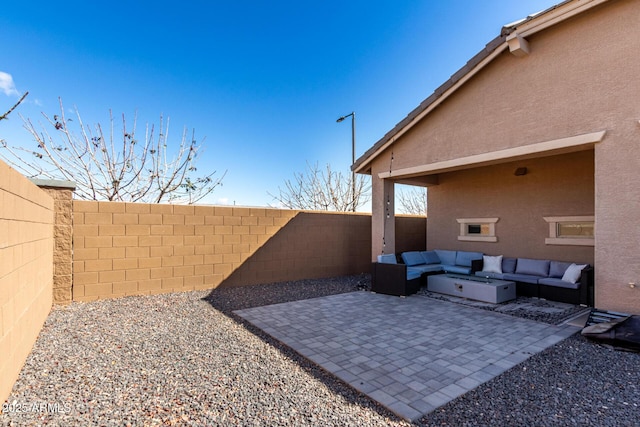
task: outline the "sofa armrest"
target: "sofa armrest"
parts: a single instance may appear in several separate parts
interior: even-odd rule
[[[374,262],[372,265],[372,272],[371,291],[378,293],[399,296],[405,296],[410,295],[418,291],[420,287],[421,281],[419,276],[410,280],[407,279],[407,266],[403,264],[383,264]]]
[[[374,262],[372,264],[372,291],[376,283],[394,282],[405,281],[407,273],[407,266],[404,264],[390,264]]]

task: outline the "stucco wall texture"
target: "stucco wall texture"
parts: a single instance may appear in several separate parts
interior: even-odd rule
[[[594,205],[594,167],[592,150],[546,158],[535,159],[449,173],[440,175],[440,184],[429,189],[429,203],[434,212],[430,217],[427,227],[427,245],[429,249],[453,249],[478,251],[491,255],[548,259],[580,263],[594,264],[594,246],[558,246],[545,244],[545,238],[549,236],[549,226],[543,217],[593,215]],[[460,226],[456,218],[499,218],[496,227],[497,242],[479,242],[459,241]],[[517,167],[527,167],[527,175],[514,176]],[[449,196],[455,194],[455,199]]]
[[[598,308],[640,313],[640,285],[633,288],[628,283],[640,283],[640,259],[637,255],[637,246],[640,239],[640,189],[636,175],[640,167],[640,87],[636,73],[640,66],[640,35],[640,2],[632,0],[612,0],[527,37],[531,54],[518,58],[506,50],[376,158],[372,164],[373,205],[385,203],[384,187],[374,181],[379,173],[495,151],[601,131],[606,131],[604,138],[591,149],[593,157],[593,183],[579,189],[573,186],[575,179],[561,170],[544,172],[550,174],[533,190],[527,183],[538,178],[542,164],[515,182],[513,174],[504,174],[504,183],[498,178],[500,171],[472,171],[440,176],[442,187],[436,186],[429,190],[429,246],[456,244],[449,227],[441,231],[431,224],[443,224],[447,215],[474,217],[479,209],[490,210],[479,196],[471,195],[478,203],[462,214],[452,203],[461,199],[456,190],[463,190],[473,183],[459,184],[459,177],[483,180],[504,189],[511,185],[522,185],[522,191],[534,192],[528,204],[532,214],[515,205],[524,202],[513,190],[507,192],[513,205],[494,215],[501,218],[498,227],[519,223],[517,216],[541,215],[551,210],[557,215],[569,215],[580,209],[580,215],[596,214],[595,265],[595,303]],[[541,235],[533,239],[523,239],[521,247],[507,248],[523,256],[553,258],[559,248],[529,244],[545,237]],[[569,194],[572,189],[585,198],[574,207],[563,201],[554,210],[547,207],[546,194],[551,199],[560,194]],[[564,158],[575,166],[552,157],[545,158],[562,169],[580,170],[584,157]],[[589,256],[580,249],[566,248],[578,258],[588,260]],[[378,250],[380,235],[373,235],[374,251]],[[471,207],[471,203],[461,200],[462,206]],[[374,234],[377,220],[374,207]]]
[[[5,401],[50,311],[52,303],[53,275],[53,199],[21,175],[0,161],[0,401]]]
[[[371,216],[367,214],[353,214],[236,207],[161,205],[103,202],[74,201],[73,232],[73,300],[82,301],[123,296],[216,288],[220,286],[238,286],[370,272]],[[424,247],[425,218],[398,218],[404,231],[402,240],[407,247]]]

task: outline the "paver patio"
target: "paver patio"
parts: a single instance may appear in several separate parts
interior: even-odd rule
[[[405,419],[415,420],[509,369],[533,355],[579,331],[579,327],[568,325],[556,326],[416,295],[404,298],[366,292],[349,293],[235,311],[235,313]]]

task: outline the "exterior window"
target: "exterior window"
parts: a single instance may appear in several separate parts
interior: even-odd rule
[[[549,224],[549,236],[545,240],[545,244],[556,245],[594,246],[595,240],[594,241],[595,219],[593,216],[574,216],[570,217],[544,217],[545,221]]]
[[[557,237],[564,238],[594,238],[594,221],[590,222],[561,222],[557,223]]]
[[[467,232],[469,235],[476,234],[481,235],[482,233],[482,225],[480,224],[468,224],[467,227]]]
[[[495,224],[499,218],[464,218],[456,220],[460,225],[460,232],[458,238],[461,241],[474,241],[497,242],[497,238],[495,232]]]

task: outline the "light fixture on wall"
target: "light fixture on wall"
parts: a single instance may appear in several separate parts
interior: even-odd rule
[[[528,171],[526,167],[519,167],[515,170],[514,175],[517,176],[522,176],[526,175]]]

